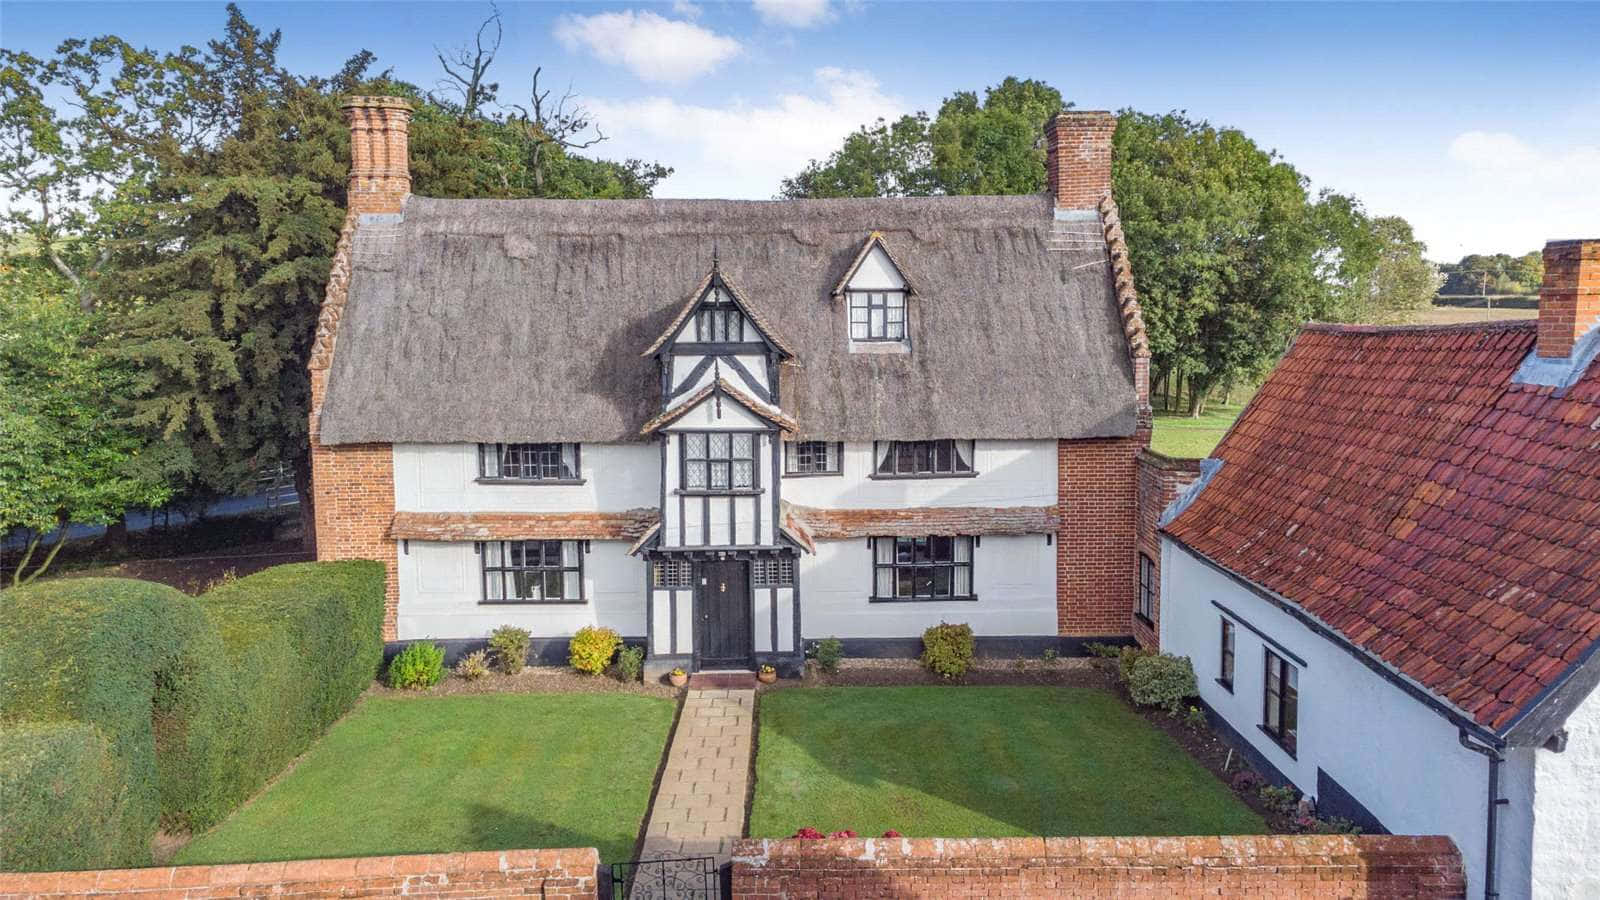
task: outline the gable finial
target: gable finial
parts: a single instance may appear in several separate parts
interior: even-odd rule
[[[719,250],[718,243],[714,240],[713,249],[713,263],[712,268],[713,272],[717,272],[719,268]]]

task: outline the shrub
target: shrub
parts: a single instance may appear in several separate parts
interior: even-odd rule
[[[1299,800],[1299,791],[1291,785],[1276,786],[1272,785],[1264,785],[1258,790],[1258,795],[1265,805],[1281,814],[1290,814],[1296,811]]]
[[[498,669],[506,675],[515,675],[521,672],[526,664],[527,656],[531,643],[531,634],[527,630],[509,625],[497,627],[491,634],[488,643]]]
[[[620,649],[617,654],[616,665],[617,675],[620,680],[626,683],[633,683],[642,681],[642,676],[645,653],[644,647],[626,646]]]
[[[921,659],[922,664],[930,671],[947,679],[959,678],[967,672],[975,655],[975,641],[970,625],[942,623],[925,630],[923,637],[924,648]]]
[[[1264,778],[1253,770],[1245,769],[1235,774],[1231,780],[1231,786],[1234,791],[1241,793],[1257,791],[1266,783]]]
[[[1042,657],[1047,663],[1055,660],[1058,658],[1059,654],[1056,648],[1048,647],[1042,652]]]
[[[569,662],[575,670],[588,674],[600,674],[607,668],[622,642],[617,632],[609,628],[593,626],[587,626],[578,630],[571,640],[569,650]]]
[[[477,681],[487,676],[490,672],[488,650],[477,650],[463,656],[458,662],[454,669],[454,673],[458,677],[468,681]]]
[[[387,673],[387,682],[392,689],[423,690],[435,686],[443,677],[445,651],[442,647],[427,641],[417,641],[408,645],[390,661]]]
[[[1133,668],[1139,660],[1154,655],[1154,653],[1138,646],[1123,646],[1118,648],[1117,656],[1119,667],[1119,676],[1123,684],[1128,684],[1131,680]]]
[[[1101,658],[1119,658],[1123,648],[1118,645],[1107,644],[1102,642],[1089,642],[1084,645],[1085,652],[1091,656]]]
[[[0,832],[0,857],[6,870],[29,871],[95,868],[122,857],[128,800],[122,765],[114,756],[111,744],[95,726],[80,722],[24,723],[0,727]]]
[[[1208,720],[1205,712],[1200,706],[1190,705],[1187,709],[1184,716],[1184,724],[1192,730],[1198,731],[1203,730],[1208,726]]]
[[[1137,705],[1162,707],[1175,716],[1185,699],[1197,695],[1196,677],[1189,658],[1168,654],[1142,656],[1134,662],[1128,686],[1130,696]]]
[[[829,637],[818,642],[815,647],[815,657],[822,671],[829,674],[836,673],[843,656],[843,650],[842,641],[836,637]]]

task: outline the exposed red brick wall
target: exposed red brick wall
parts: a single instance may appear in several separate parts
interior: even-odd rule
[[[408,101],[393,97],[352,96],[346,99],[342,108],[351,132],[352,166],[348,188],[347,211],[352,214],[400,212],[411,185],[409,166],[409,125],[412,109]]]
[[[1137,550],[1153,560],[1156,594],[1151,625],[1147,625],[1136,616],[1133,620],[1133,634],[1140,644],[1150,649],[1159,649],[1160,598],[1159,594],[1161,557],[1158,523],[1162,511],[1187,487],[1199,477],[1199,460],[1174,458],[1144,448],[1137,456],[1138,476]]]
[[[1129,438],[1058,441],[1058,496],[1061,508],[1061,523],[1056,544],[1058,629],[1062,636],[1116,636],[1129,634],[1136,587],[1135,523],[1138,504],[1137,455],[1148,444],[1149,432],[1143,429]]]
[[[178,900],[183,898],[414,895],[465,897],[535,896],[551,900],[597,900],[599,852],[587,849],[524,850],[312,860],[245,864],[37,873],[0,873],[0,897],[75,897],[110,894],[128,894]]]
[[[1049,191],[1055,198],[1057,207],[1067,209],[1096,209],[1102,197],[1111,192],[1112,140],[1117,122],[1116,117],[1108,111],[1074,111],[1062,111],[1050,119],[1045,126],[1047,182]]]
[[[1600,239],[1548,242],[1543,251],[1545,271],[1539,305],[1537,352],[1542,357],[1562,358],[1569,356],[1576,341],[1600,320]]]
[[[1396,898],[1464,898],[1465,877],[1458,851],[1447,837],[1297,835],[1277,836],[1133,838],[922,839],[737,841],[733,850],[733,895],[744,900],[774,900],[884,898],[1088,898],[1109,897]]]

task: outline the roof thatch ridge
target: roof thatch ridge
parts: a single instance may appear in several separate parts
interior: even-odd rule
[[[1131,355],[1136,358],[1150,356],[1146,329],[1132,276],[1130,256],[1120,220],[1120,213],[1113,197],[1109,193],[1102,197],[1099,205],[1107,247],[1112,261],[1115,293]]]
[[[888,245],[881,231],[875,229],[871,231],[853,260],[841,276],[830,293],[831,298],[837,299],[844,294],[849,283],[875,246],[881,249],[906,285],[906,294],[916,297],[919,293],[904,267]]]

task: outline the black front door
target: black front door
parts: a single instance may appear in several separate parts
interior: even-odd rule
[[[696,642],[700,669],[750,668],[753,644],[748,562],[742,561],[724,561],[705,561],[699,564],[696,604],[698,617]]]

